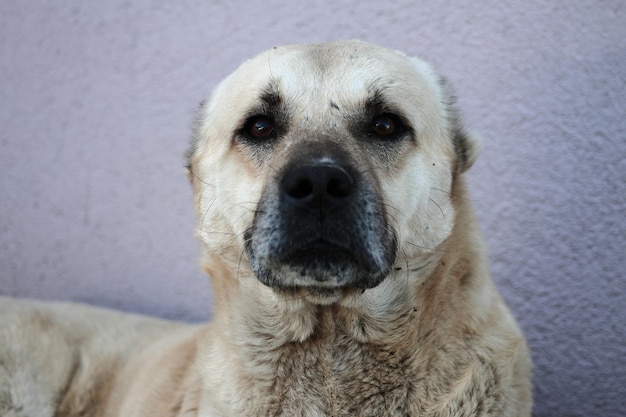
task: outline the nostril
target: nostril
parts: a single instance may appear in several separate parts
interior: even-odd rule
[[[328,181],[327,190],[328,195],[332,197],[341,198],[346,197],[350,195],[352,191],[353,182],[351,177],[346,173],[346,175],[337,176],[333,177]]]
[[[303,199],[314,193],[314,185],[310,179],[301,177],[288,182],[285,186],[285,192],[291,197],[297,199]]]

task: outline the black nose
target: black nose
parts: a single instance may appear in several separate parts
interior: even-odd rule
[[[332,208],[346,204],[351,199],[355,186],[355,182],[352,176],[340,165],[333,163],[311,163],[295,166],[286,172],[281,182],[281,191],[287,203],[293,205],[304,208],[310,208],[316,210]]]

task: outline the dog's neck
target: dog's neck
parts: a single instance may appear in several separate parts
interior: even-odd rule
[[[417,327],[411,325],[416,313],[411,306],[386,313],[394,328],[387,329],[383,322],[378,323],[374,314],[364,314],[337,306],[315,306],[302,304],[296,307],[293,302],[286,311],[279,312],[282,307],[265,305],[257,315],[233,313],[228,335],[218,342],[232,353],[232,360],[226,367],[210,370],[223,374],[216,378],[214,374],[205,376],[213,403],[223,401],[223,408],[215,407],[225,415],[318,416],[360,415],[355,411],[363,407],[368,407],[373,410],[380,408],[381,401],[406,401],[408,379],[406,361],[410,361],[416,349]],[[377,339],[378,343],[368,342],[369,338]],[[238,403],[237,409],[229,408]]]
[[[438,277],[437,281],[426,278],[419,285],[407,287],[407,276],[399,273],[391,277],[378,288],[359,293],[339,304],[326,306],[313,305],[303,300],[280,300],[256,286],[257,297],[234,297],[227,311],[220,311],[216,318],[222,333],[218,340],[207,340],[205,348],[199,349],[206,355],[200,363],[216,364],[203,372],[205,387],[225,402],[221,406],[213,404],[215,410],[222,409],[225,415],[249,415],[246,410],[265,410],[260,415],[355,416],[365,409],[381,411],[370,415],[388,415],[389,404],[395,404],[399,415],[416,415],[417,411],[408,407],[416,405],[409,398],[417,389],[414,382],[423,369],[416,366],[417,362],[443,368],[452,364],[441,364],[434,344],[429,342],[430,352],[420,348],[424,338],[436,339],[440,328],[452,327],[459,319],[434,310],[433,302],[449,303],[444,297],[453,297],[461,280],[452,277],[468,265],[461,265],[461,258],[447,254],[439,258],[429,269],[430,274]],[[220,369],[217,351],[231,355],[236,368]],[[395,285],[404,287],[404,291],[389,291]],[[248,290],[245,285],[240,284],[239,292]],[[231,409],[234,403],[239,405],[237,409]],[[367,302],[360,304],[358,297]],[[454,349],[452,345],[442,349]]]
[[[453,247],[443,246],[415,271],[398,270],[377,287],[363,292],[357,291],[334,305],[315,305],[303,299],[281,298],[251,277],[241,273],[234,288],[216,288],[218,308],[215,320],[221,332],[218,340],[206,340],[204,363],[214,363],[215,367],[204,370],[205,384],[213,403],[222,401],[225,408],[237,403],[240,409],[222,409],[225,415],[248,415],[246,410],[263,410],[262,415],[293,415],[316,416],[361,415],[359,410],[380,410],[367,415],[389,415],[390,406],[398,409],[398,415],[417,414],[415,399],[410,400],[419,390],[414,383],[422,378],[426,385],[424,367],[447,367],[464,365],[445,363],[437,349],[455,349],[455,343],[464,338],[454,336],[455,332],[468,331],[467,322],[478,318],[457,317],[449,306],[472,301],[471,297],[480,298],[489,280],[484,260],[476,259],[475,246],[482,244],[475,230],[463,230],[463,225],[472,223],[459,220]],[[216,363],[218,355],[211,357],[217,343],[221,351],[231,351],[230,363]],[[429,338],[429,350],[423,350],[424,338]],[[221,273],[213,268],[212,274]]]

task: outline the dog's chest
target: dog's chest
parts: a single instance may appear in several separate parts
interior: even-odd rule
[[[255,382],[251,388],[256,392],[249,398],[248,405],[259,414],[259,404],[266,404],[259,415],[276,416],[336,417],[343,416],[361,417],[372,416],[406,416],[412,414],[409,405],[412,399],[412,371],[411,358],[398,352],[352,343],[335,344],[331,347],[313,344],[309,346],[295,345],[288,347],[276,359],[271,366],[274,370],[273,377],[268,379],[263,383]],[[268,370],[270,364],[266,362],[262,366]]]
[[[330,379],[331,390],[328,402],[328,416],[406,416],[409,411],[409,405],[411,394],[411,384],[413,369],[411,358],[400,352],[375,348],[364,345],[354,346],[346,345],[344,349],[338,348],[333,357]]]

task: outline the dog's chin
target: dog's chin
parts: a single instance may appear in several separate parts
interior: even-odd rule
[[[316,258],[314,262],[307,262],[302,259],[292,259],[292,263],[282,263],[269,268],[257,268],[257,277],[261,282],[274,290],[283,299],[302,299],[317,305],[330,305],[338,302],[347,296],[357,291],[361,292],[378,285],[383,279],[374,279],[370,276],[364,277],[366,275],[352,259],[343,259],[335,257],[328,257],[324,258]]]
[[[390,256],[380,265],[370,261],[374,256],[363,251],[356,251],[344,246],[320,240],[293,247],[282,245],[276,250],[257,257],[257,251],[252,243],[254,239],[246,239],[246,251],[250,265],[256,277],[260,282],[273,290],[278,295],[286,299],[303,299],[316,304],[327,305],[335,303],[353,293],[378,286],[385,278],[391,270],[394,251],[390,251]]]
[[[312,304],[328,306],[337,303],[355,290],[353,288],[341,287],[332,288],[307,286],[309,287],[303,287],[283,288],[281,287],[273,288],[274,292],[280,296],[283,300],[303,300]]]

